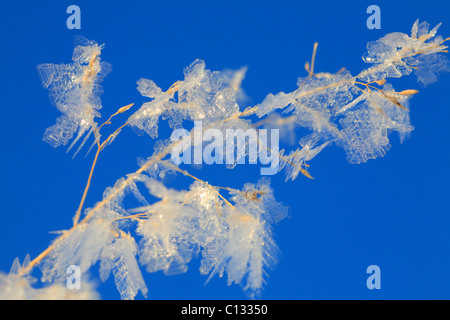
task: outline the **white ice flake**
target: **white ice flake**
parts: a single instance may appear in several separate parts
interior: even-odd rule
[[[49,90],[50,100],[63,115],[58,119],[55,125],[47,129],[44,134],[44,140],[54,147],[67,144],[71,140],[76,132],[76,136],[69,149],[86,133],[90,135],[97,126],[94,118],[100,116],[98,110],[102,108],[100,98],[99,98],[103,91],[99,84],[110,70],[110,66],[106,63],[100,61],[100,55],[104,45],[100,46],[94,41],[90,41],[80,37],[78,41],[80,44],[75,47],[72,59],[73,64],[43,64],[36,66],[44,88]],[[79,148],[80,149],[86,141],[85,138]]]

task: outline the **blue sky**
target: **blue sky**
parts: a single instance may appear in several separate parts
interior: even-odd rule
[[[450,36],[450,3],[446,1],[260,1],[44,1],[3,0],[0,4],[0,82],[2,123],[0,127],[1,168],[0,201],[1,226],[0,239],[0,270],[8,271],[15,257],[22,259],[28,252],[33,258],[47,247],[54,236],[47,232],[69,227],[83,191],[94,154],[73,158],[62,148],[54,149],[41,140],[43,133],[60,114],[50,103],[36,71],[38,63],[70,63],[74,36],[78,34],[105,44],[102,59],[112,64],[113,71],[103,83],[103,118],[113,113],[121,106],[134,102],[138,105],[147,100],[136,91],[136,81],[142,77],[151,79],[164,89],[182,78],[182,68],[201,57],[212,70],[250,66],[243,87],[250,98],[249,105],[258,103],[269,93],[294,91],[297,77],[307,75],[302,66],[310,59],[313,42],[319,42],[315,71],[335,72],[344,66],[354,74],[367,67],[361,59],[367,43],[391,32],[409,32],[417,17],[434,25],[443,21],[439,34]],[[272,183],[277,199],[291,208],[291,216],[275,227],[275,239],[283,254],[281,261],[271,273],[263,294],[264,299],[448,299],[450,295],[450,135],[448,130],[450,74],[443,74],[439,82],[423,89],[412,75],[392,82],[397,89],[419,89],[420,93],[411,102],[411,120],[416,129],[402,145],[396,135],[391,136],[391,149],[384,158],[357,165],[347,163],[344,151],[338,147],[328,148],[310,163],[314,181],[301,177],[285,184],[283,174],[273,176]],[[245,299],[240,286],[227,287],[225,278],[215,278],[204,287],[205,278],[198,273],[199,261],[194,260],[186,274],[168,277],[160,273],[144,274],[151,299]],[[137,167],[136,158],[151,156],[153,142],[148,136],[139,137],[128,127],[101,156],[86,203],[89,207],[100,199],[104,189]],[[206,167],[194,174],[210,182],[237,188],[259,179],[258,167],[246,167],[230,170],[220,167]],[[81,30],[68,30],[66,9],[71,3],[81,7]],[[366,9],[371,3],[381,7],[381,30],[368,30]],[[368,290],[366,268],[374,264],[381,267],[381,290]],[[104,299],[120,298],[110,278],[97,288]],[[160,137],[168,137],[171,131],[163,125]],[[179,180],[173,180],[170,187],[180,186]],[[92,277],[96,277],[97,266],[92,269]],[[126,120],[125,116],[117,118],[117,123]]]

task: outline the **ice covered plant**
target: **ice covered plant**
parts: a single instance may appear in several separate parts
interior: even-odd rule
[[[85,138],[80,147],[81,148],[89,136],[96,128],[97,124],[93,118],[101,116],[97,110],[101,109],[101,102],[99,97],[102,92],[102,88],[99,84],[104,76],[108,74],[110,70],[110,66],[106,63],[100,61],[100,57],[103,46],[99,46],[95,41],[89,41],[83,38],[79,37],[78,41],[79,45],[74,49],[72,60],[73,64],[42,64],[37,67],[44,87],[48,88],[50,99],[53,103],[63,115],[57,119],[56,124],[45,131],[44,137],[44,141],[55,147],[62,145],[66,145],[77,131],[77,136],[73,141],[69,149],[84,135],[88,133]]]
[[[314,69],[315,44],[312,59],[305,66],[308,75],[298,79],[298,89],[288,93],[269,94],[260,104],[242,109],[239,101],[245,95],[240,85],[247,69],[220,72],[207,70],[204,61],[196,60],[184,70],[184,79],[176,82],[165,91],[150,79],[139,79],[137,89],[148,100],[139,109],[130,104],[119,109],[100,125],[94,119],[99,117],[101,87],[99,83],[109,68],[100,59],[102,48],[96,42],[84,40],[75,48],[71,64],[58,65],[48,64],[37,66],[44,86],[49,90],[51,100],[62,114],[55,125],[45,131],[44,140],[54,147],[65,145],[73,138],[71,146],[84,136],[80,148],[92,135],[94,140],[91,147],[96,149],[92,168],[71,228],[65,230],[39,255],[31,260],[28,255],[22,264],[16,259],[9,274],[0,274],[0,298],[93,298],[98,297],[88,284],[78,296],[64,286],[67,266],[78,265],[82,274],[98,263],[100,279],[104,281],[112,274],[122,299],[133,299],[140,292],[145,296],[148,290],[140,269],[150,272],[161,271],[168,275],[186,272],[189,262],[196,257],[201,259],[200,271],[208,280],[217,275],[227,275],[228,284],[239,283],[250,298],[258,297],[264,285],[266,270],[277,262],[278,249],[273,238],[273,226],[287,215],[287,208],[276,201],[268,177],[246,184],[240,189],[209,184],[170,160],[170,154],[182,141],[157,140],[153,154],[146,159],[139,159],[139,168],[106,189],[101,200],[86,210],[84,204],[98,156],[125,127],[131,126],[138,134],[147,134],[155,140],[158,135],[158,123],[167,119],[173,129],[180,128],[184,122],[202,121],[202,130],[213,128],[224,132],[228,129],[275,128],[291,141],[295,140],[299,146],[293,150],[279,150],[263,144],[269,154],[279,154],[279,170],[285,170],[286,180],[296,179],[299,174],[312,178],[308,170],[310,161],[327,147],[335,145],[345,148],[349,163],[361,163],[384,155],[390,147],[388,135],[396,130],[402,139],[413,130],[409,116],[409,99],[419,91],[409,88],[396,90],[386,80],[415,73],[419,82],[426,85],[436,80],[440,72],[449,69],[444,38],[436,35],[438,26],[429,31],[428,23],[415,21],[410,36],[396,31],[368,44],[363,59],[371,66],[356,75],[344,70],[334,73],[316,73]],[[188,176],[193,182],[187,190],[172,190],[164,184],[164,177],[168,172]],[[109,136],[102,138],[101,127],[111,124],[113,117],[121,113],[130,113],[128,120]],[[50,284],[42,286],[32,275],[37,266],[41,271],[40,282]],[[311,132],[297,140],[299,126]],[[137,204],[132,207],[124,205],[125,197],[134,199]],[[203,147],[203,142],[192,138],[191,145]],[[227,151],[218,149],[219,154]]]

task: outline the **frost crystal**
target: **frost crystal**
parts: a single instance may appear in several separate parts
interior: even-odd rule
[[[226,270],[229,286],[233,283],[241,284],[245,292],[252,298],[258,297],[265,282],[266,269],[272,268],[278,259],[278,249],[273,239],[271,226],[274,222],[278,222],[287,216],[287,208],[275,201],[267,179],[261,179],[257,185],[247,183],[243,189],[231,192],[234,196],[230,199],[235,203],[233,208],[228,207],[224,208],[223,218],[227,231],[226,237],[223,241],[222,247],[216,253],[216,264],[210,275],[208,281],[216,274],[222,275]]]
[[[439,24],[429,32],[429,24],[425,22],[419,23],[417,19],[412,28],[411,36],[398,32],[388,34],[377,41],[368,43],[367,47],[368,51],[364,54],[363,59],[365,62],[374,64],[374,66],[361,73],[359,79],[366,81],[378,80],[382,78],[399,77],[410,74],[412,70],[418,68],[417,75],[420,82],[427,84],[435,81],[435,78],[431,78],[421,75],[420,70],[427,70],[427,72],[436,73],[449,69],[448,60],[444,57],[436,54],[448,48],[441,44],[444,42],[441,36],[435,36],[440,25]]]
[[[127,300],[132,300],[137,294],[139,289],[145,297],[148,291],[148,290],[135,257],[137,250],[134,239],[128,236],[116,240],[107,250],[110,259],[114,261],[112,270],[115,278],[115,283],[122,299]]]
[[[297,79],[298,89],[290,93],[269,94],[260,105],[256,106],[256,114],[260,117],[266,116],[280,108],[284,114],[291,113],[297,125],[309,129],[315,137],[314,146],[320,144],[315,150],[314,156],[330,143],[334,143],[345,148],[349,163],[362,163],[375,158],[384,156],[390,147],[388,135],[394,131],[398,132],[401,142],[413,129],[410,123],[408,102],[412,95],[396,92],[391,85],[385,84],[382,88],[376,87],[384,84],[386,78],[396,78],[410,74],[414,69],[419,82],[426,85],[436,81],[439,73],[450,69],[450,64],[445,56],[439,54],[447,49],[441,36],[435,36],[440,24],[430,31],[427,23],[416,21],[412,29],[411,36],[399,32],[391,33],[374,42],[369,42],[367,46],[368,51],[363,55],[363,60],[374,65],[353,77],[348,71],[339,72],[335,74],[320,73]],[[281,153],[281,169],[285,169],[287,179],[295,179],[300,171],[307,176],[305,148],[295,150],[286,155],[283,149]]]
[[[37,67],[43,86],[49,90],[50,100],[63,115],[58,119],[55,125],[47,129],[44,134],[44,141],[55,147],[62,145],[66,145],[77,131],[77,134],[69,149],[87,132],[89,136],[98,125],[93,118],[101,116],[97,110],[101,109],[101,102],[99,97],[103,92],[102,88],[99,84],[109,71],[111,67],[106,63],[100,61],[100,56],[103,45],[99,46],[95,41],[90,41],[83,38],[78,39],[79,44],[75,47],[72,58],[73,64],[42,64]],[[85,143],[85,139],[79,148]]]
[[[245,96],[239,86],[245,74],[245,68],[234,72],[228,70],[223,73],[205,69],[205,63],[201,60],[197,60],[184,69],[185,79],[174,84],[175,89],[171,88],[164,93],[152,80],[141,79],[137,82],[139,91],[143,96],[153,99],[143,104],[128,120],[138,134],[145,132],[153,138],[158,137],[158,123],[160,118],[169,118],[169,124],[171,128],[179,128],[183,120],[202,120],[207,126],[224,120],[239,112],[238,100]],[[178,99],[175,99],[174,92],[178,90]]]

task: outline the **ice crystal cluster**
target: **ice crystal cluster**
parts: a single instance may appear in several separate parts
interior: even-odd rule
[[[100,57],[103,46],[99,46],[95,41],[90,41],[81,37],[77,37],[75,41],[79,44],[74,49],[72,60],[73,64],[42,64],[37,67],[43,86],[49,90],[50,100],[63,115],[58,118],[55,125],[47,129],[44,134],[44,140],[54,147],[67,144],[76,132],[76,137],[72,143],[70,149],[84,134],[88,133],[80,147],[80,149],[97,125],[93,118],[101,116],[98,111],[102,106],[99,96],[103,93],[102,88],[99,84],[104,76],[108,74],[110,70],[109,64],[100,61]]]
[[[147,160],[140,159],[137,171],[121,178],[104,192],[103,199],[85,211],[81,220],[75,219],[73,227],[62,232],[44,252],[33,260],[26,258],[22,265],[16,260],[10,273],[0,275],[0,298],[69,298],[74,295],[64,287],[67,266],[78,265],[84,275],[94,264],[99,266],[99,276],[103,282],[112,274],[122,299],[134,299],[139,292],[145,297],[148,290],[140,269],[172,275],[186,272],[190,261],[195,258],[201,259],[200,273],[209,281],[213,277],[226,275],[229,284],[239,284],[250,298],[259,297],[265,282],[267,271],[277,262],[278,249],[273,236],[273,226],[287,216],[287,208],[276,201],[268,179],[246,184],[240,189],[211,185],[171,162],[168,158],[176,143],[165,140],[155,142],[155,151]],[[139,79],[137,89],[148,101],[130,115],[126,123],[139,134],[147,133],[153,139],[158,138],[158,122],[167,120],[172,128],[180,128],[184,122],[202,121],[204,128],[227,129],[276,128],[299,145],[293,150],[270,150],[279,153],[281,161],[279,169],[285,171],[286,179],[294,180],[300,174],[312,178],[307,170],[309,161],[329,146],[336,145],[345,149],[349,163],[361,163],[384,155],[390,147],[388,135],[396,130],[402,139],[413,130],[409,116],[409,100],[417,91],[413,89],[396,90],[385,80],[415,73],[420,83],[427,85],[436,80],[439,73],[449,69],[444,38],[436,35],[438,26],[429,31],[428,23],[415,21],[410,36],[396,31],[368,44],[363,59],[371,66],[354,76],[347,70],[336,73],[314,73],[312,65],[307,67],[308,75],[297,80],[298,88],[290,93],[269,94],[260,104],[242,109],[240,105],[246,95],[240,87],[246,68],[235,71],[209,71],[202,60],[197,60],[184,69],[184,79],[176,82],[165,91],[150,79]],[[86,41],[75,47],[72,64],[63,65],[45,64],[38,66],[44,87],[49,90],[52,102],[64,114],[44,133],[44,140],[53,146],[66,145],[77,132],[72,145],[86,133],[82,146],[92,132],[98,147],[98,154],[104,147],[100,140],[100,128],[93,118],[99,116],[101,88],[98,83],[106,73],[100,58],[102,47],[93,41]],[[194,179],[188,190],[174,190],[165,186],[164,178],[171,171]],[[49,285],[35,290],[32,270],[37,265],[42,273],[40,281]],[[79,298],[97,298],[93,286],[87,285]],[[298,139],[295,130],[301,126],[311,132]],[[130,207],[124,206],[124,200],[131,197],[137,205]],[[128,112],[128,106],[115,113]],[[122,127],[109,137],[114,139]]]

